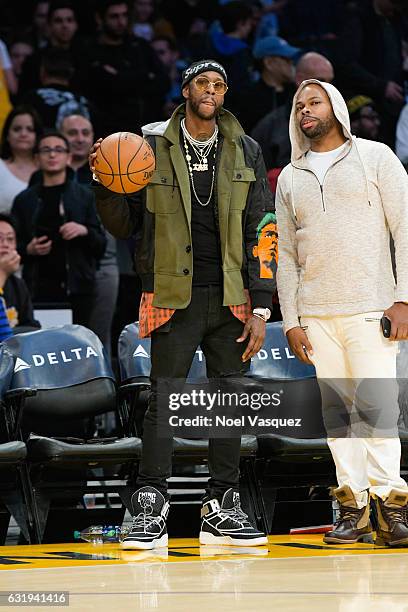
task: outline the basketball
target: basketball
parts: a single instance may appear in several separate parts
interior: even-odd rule
[[[102,184],[111,191],[122,194],[129,194],[137,192],[148,184],[155,168],[155,157],[152,149],[145,139],[136,134],[127,132],[117,132],[106,137],[101,143],[94,161],[95,173]]]

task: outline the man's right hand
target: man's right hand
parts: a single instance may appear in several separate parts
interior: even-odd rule
[[[33,256],[42,256],[47,255],[51,252],[52,242],[47,236],[42,236],[40,237],[34,237],[26,247],[27,254]]]
[[[98,149],[100,148],[100,145],[103,139],[99,138],[93,145],[90,150],[88,159],[91,172],[94,174],[95,172],[94,160],[96,159]]]
[[[307,364],[313,365],[308,355],[313,355],[313,349],[307,336],[305,331],[299,326],[291,329],[286,333],[287,340],[292,351],[299,360]]]

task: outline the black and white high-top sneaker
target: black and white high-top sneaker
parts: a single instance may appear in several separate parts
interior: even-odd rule
[[[154,487],[146,486],[137,490],[132,496],[131,500],[133,511],[133,520],[131,528],[129,532],[121,543],[121,548],[125,550],[150,549],[165,547],[168,545],[168,539],[166,523],[169,509],[169,502],[165,500],[164,496]]]
[[[204,500],[201,512],[202,523],[199,540],[201,544],[221,545],[244,546],[254,546],[267,544],[267,537],[251,525],[246,514],[243,511],[240,504],[240,494],[231,488],[224,493],[221,506],[216,498]]]

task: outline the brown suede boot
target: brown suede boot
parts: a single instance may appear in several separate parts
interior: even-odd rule
[[[339,502],[340,508],[340,517],[333,530],[326,533],[323,539],[324,543],[337,544],[350,544],[355,543],[361,540],[372,543],[372,528],[369,517],[370,513],[370,507],[369,503],[364,507],[359,509],[353,493],[349,486],[345,485],[335,490],[334,494]]]
[[[408,546],[408,493],[403,493],[393,489],[385,501],[377,497],[375,497],[378,523],[376,545],[401,546]]]

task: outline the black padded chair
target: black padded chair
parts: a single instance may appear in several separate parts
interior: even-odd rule
[[[13,359],[11,354],[4,345],[0,343],[0,498],[1,502],[0,517],[0,542],[4,544],[9,524],[10,516],[13,516],[28,541],[34,541],[33,499],[27,466],[25,461],[27,454],[26,444],[19,440],[15,440],[9,435],[8,424],[5,418],[5,406],[3,399],[9,387],[13,374]]]
[[[402,474],[407,480],[408,476],[408,343],[402,340],[399,344],[399,352],[397,356],[397,375],[399,386],[399,405],[400,409],[399,428],[399,433],[401,441],[402,452],[401,463]]]
[[[140,339],[138,323],[133,323],[126,326],[120,335],[118,345],[118,354],[121,382],[121,391],[125,396],[126,416],[126,421],[135,427],[128,433],[142,437],[143,418],[146,410],[150,386],[150,338]],[[192,486],[197,490],[197,480],[206,480],[208,476],[208,471],[197,473],[196,466],[207,466],[208,448],[208,439],[195,439],[179,437],[175,437],[173,443],[173,475],[177,477],[171,481],[171,489],[185,489]],[[244,504],[251,518],[255,520],[261,528],[265,524],[259,504],[259,494],[254,490],[255,484],[254,473],[257,448],[256,435],[243,435],[241,441],[241,492]],[[205,357],[199,347],[194,357],[186,382],[186,386],[207,382]],[[199,492],[204,493],[204,487],[201,482]]]
[[[262,490],[262,502],[263,512],[267,519],[267,530],[271,532],[279,489],[314,487],[319,485],[326,486],[335,485],[335,470],[326,440],[326,433],[322,419],[320,390],[316,380],[314,367],[302,363],[292,355],[284,335],[281,322],[272,322],[267,324],[265,342],[260,352],[252,361],[249,375],[262,383],[265,392],[279,390],[281,401],[274,416],[282,419],[289,418],[300,421],[300,427],[283,426],[264,433],[257,433],[258,446],[256,472],[259,483],[258,490]]]
[[[34,513],[37,541],[43,541],[50,505],[53,500],[65,500],[66,506],[83,502],[83,494],[120,492],[126,488],[125,481],[132,478],[141,453],[141,440],[136,437],[123,436],[118,438],[100,439],[92,426],[94,417],[114,411],[123,432],[130,430],[124,418],[113,374],[100,341],[90,330],[78,325],[67,325],[18,335],[9,339],[4,343],[13,357],[14,371],[8,391],[5,395],[9,430],[13,439],[19,439],[27,445],[27,457],[34,494]],[[81,517],[82,524],[76,524],[77,529],[96,522],[111,522],[108,511],[104,508],[98,520],[88,511],[89,516]],[[100,484],[88,485],[89,479]],[[124,508],[122,512],[116,520],[123,518]],[[113,481],[108,486],[106,480]]]

